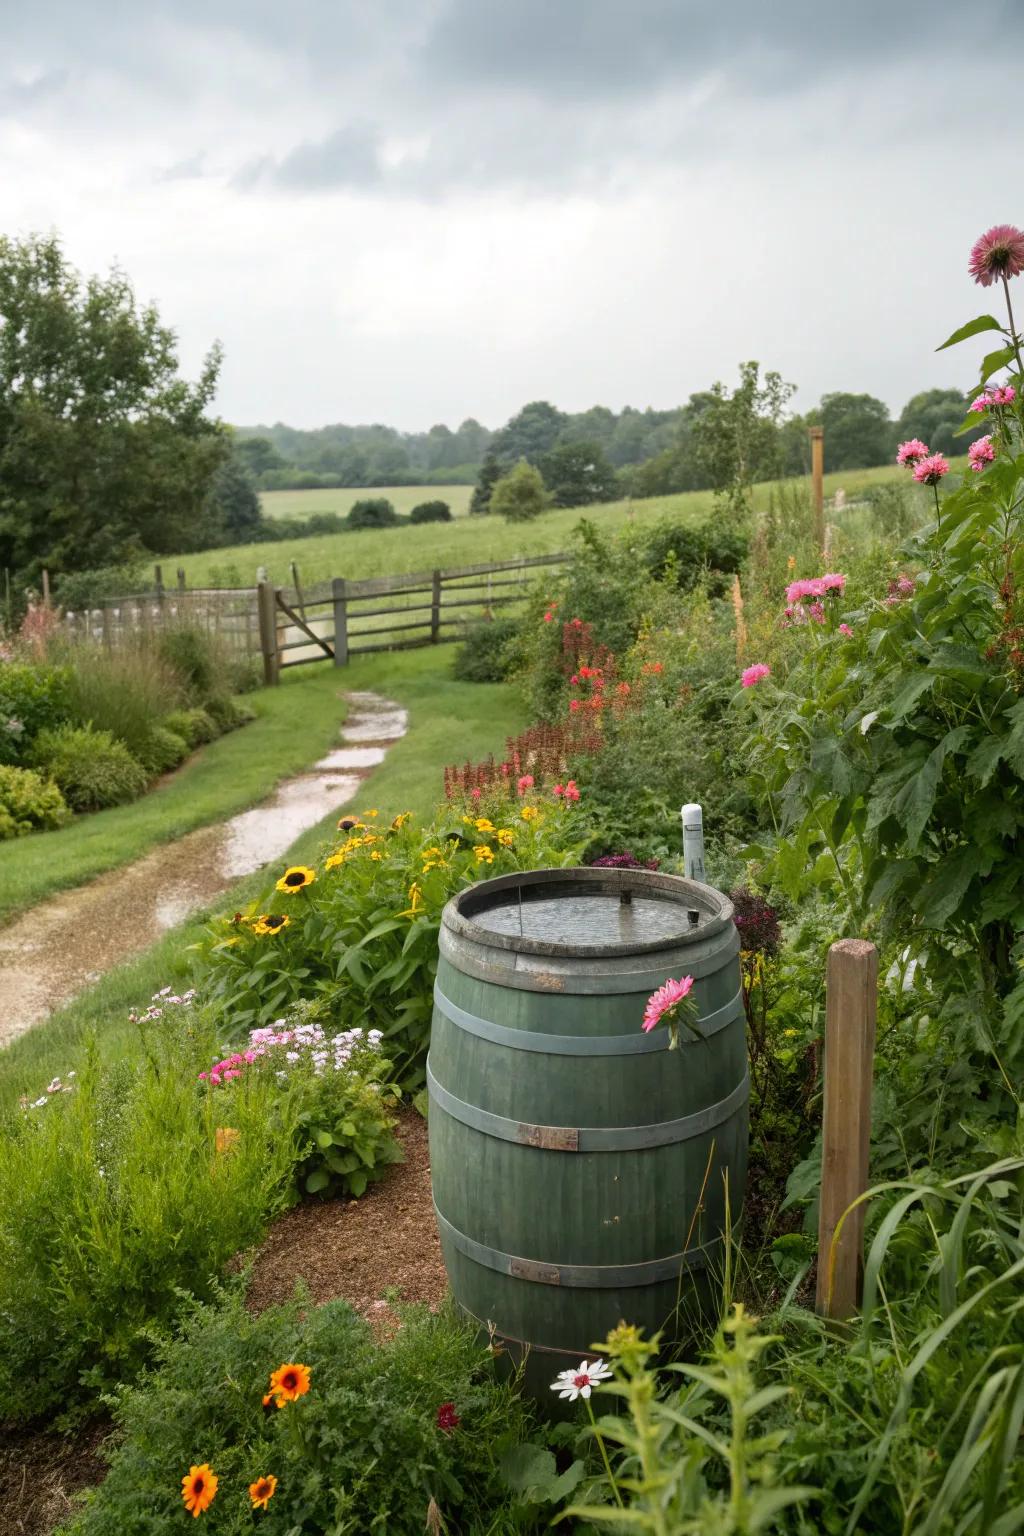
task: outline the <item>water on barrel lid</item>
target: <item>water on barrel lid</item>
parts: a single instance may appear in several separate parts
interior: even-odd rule
[[[635,893],[630,902],[623,902],[617,893],[572,894],[522,900],[514,889],[497,902],[473,913],[473,920],[479,927],[495,933],[518,936],[544,943],[603,946],[608,944],[653,943],[681,938],[694,932],[688,919],[686,906],[674,901],[653,899]]]

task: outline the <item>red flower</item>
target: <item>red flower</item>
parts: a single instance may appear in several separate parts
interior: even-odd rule
[[[436,1420],[438,1428],[447,1433],[454,1431],[460,1423],[460,1419],[453,1402],[449,1401],[440,1405],[437,1411]]]
[[[569,701],[569,710],[572,712],[578,711],[580,707],[580,700],[574,698]]]

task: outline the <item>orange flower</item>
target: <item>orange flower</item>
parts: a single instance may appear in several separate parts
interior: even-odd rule
[[[182,1478],[182,1496],[187,1510],[196,1518],[210,1506],[217,1491],[218,1479],[208,1464],[192,1465],[188,1475]]]
[[[261,1508],[266,1510],[270,1500],[273,1496],[277,1486],[276,1476],[268,1475],[259,1478],[249,1486],[249,1493],[253,1508]]]
[[[310,1390],[310,1372],[308,1367],[303,1364],[288,1363],[280,1366],[270,1377],[270,1390],[277,1397],[279,1408],[285,1402],[296,1400]]]

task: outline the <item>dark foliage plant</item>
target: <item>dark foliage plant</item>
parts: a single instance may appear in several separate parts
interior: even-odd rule
[[[347,518],[348,526],[353,529],[383,528],[397,525],[399,521],[398,515],[393,505],[386,497],[360,499],[353,503]]]
[[[452,514],[448,503],[438,499],[420,503],[413,507],[410,516],[410,523],[419,524],[433,522],[452,522]]]

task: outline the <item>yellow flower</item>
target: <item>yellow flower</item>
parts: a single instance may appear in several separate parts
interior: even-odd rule
[[[540,813],[538,808],[534,806],[528,805],[521,810],[521,818],[525,821],[529,822],[537,819]]]
[[[474,824],[477,831],[483,833],[489,834],[494,832],[495,828],[490,820],[486,818],[481,818],[476,820]]]
[[[787,569],[791,572],[795,570],[796,564],[795,556],[790,555],[787,560]]]
[[[295,1401],[310,1390],[310,1370],[305,1364],[282,1364],[270,1377],[270,1393],[277,1398],[279,1408],[284,1402]]]
[[[504,847],[511,847],[514,843],[514,832],[510,829],[500,829],[497,834],[497,839],[500,845]]]
[[[409,893],[410,907],[407,913],[402,915],[414,915],[422,906],[422,889],[418,882],[414,881],[409,888]]]
[[[256,922],[253,927],[253,932],[258,936],[272,935],[290,924],[290,916],[283,914],[264,914]]]
[[[306,866],[294,866],[289,868],[278,882],[276,888],[283,893],[292,894],[314,882],[316,878],[316,874],[314,870]]]
[[[463,815],[462,822],[466,825],[474,825],[474,818],[468,815]]]
[[[219,1481],[209,1464],[191,1465],[188,1475],[182,1478],[182,1497],[186,1508],[195,1519],[208,1508],[216,1494]]]
[[[345,863],[347,855],[344,849],[334,853],[325,860],[325,870],[329,870],[337,867]]]
[[[375,818],[379,815],[378,809],[374,808],[361,811],[361,814],[370,818]]]
[[[396,816],[393,820],[391,826],[393,830],[400,830],[412,817],[412,812],[404,812]]]
[[[372,852],[370,856],[373,861],[383,861],[383,854],[376,850]]]
[[[789,1038],[795,1038],[799,1032],[795,1029],[790,1028],[783,1030],[784,1037]]]
[[[270,1500],[276,1491],[277,1479],[274,1475],[267,1475],[259,1478],[249,1485],[249,1493],[253,1508],[267,1509]]]
[[[490,847],[486,844],[475,845],[473,850],[477,863],[493,863],[494,855]]]

